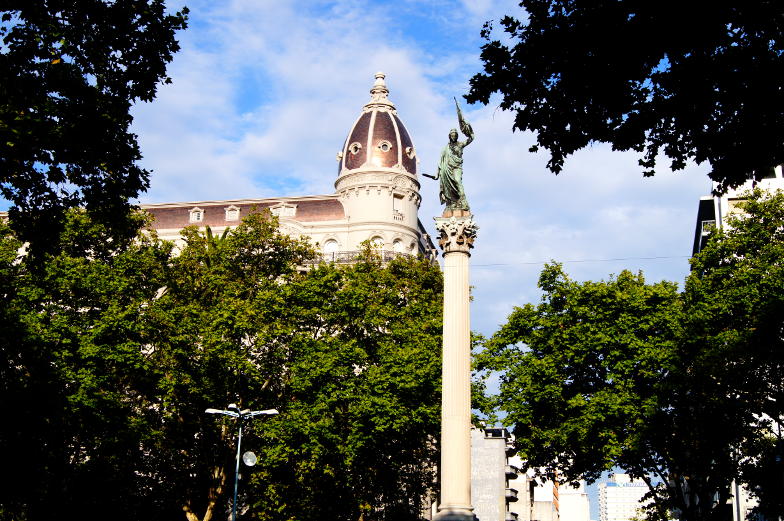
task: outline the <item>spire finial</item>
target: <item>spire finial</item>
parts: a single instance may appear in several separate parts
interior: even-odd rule
[[[373,86],[370,91],[371,97],[371,101],[365,106],[378,105],[382,105],[390,107],[394,106],[388,98],[389,91],[385,82],[385,75],[382,71],[375,74],[375,81]]]

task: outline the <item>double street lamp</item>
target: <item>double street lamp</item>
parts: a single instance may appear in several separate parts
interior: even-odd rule
[[[236,515],[238,488],[239,473],[241,454],[241,446],[243,421],[250,418],[261,415],[275,415],[279,413],[276,409],[272,409],[257,411],[252,411],[248,409],[240,410],[236,404],[231,404],[224,410],[209,408],[204,411],[209,414],[220,414],[238,419],[238,434],[234,489],[234,495],[232,507],[232,521],[236,521]],[[255,464],[255,455],[249,452],[250,458],[245,458],[248,465],[251,466]]]

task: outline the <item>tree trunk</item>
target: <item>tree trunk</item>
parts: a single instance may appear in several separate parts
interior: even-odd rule
[[[185,513],[187,521],[211,521],[215,512],[217,503],[223,493],[227,478],[226,469],[224,465],[220,465],[212,468],[212,479],[214,486],[210,487],[208,491],[208,500],[204,515],[201,519],[190,507],[192,503],[189,499],[182,508]],[[223,424],[220,439],[224,442],[227,438],[229,431],[227,426]]]

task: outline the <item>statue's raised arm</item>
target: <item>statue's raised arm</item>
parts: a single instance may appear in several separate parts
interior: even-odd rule
[[[449,131],[449,143],[443,149],[439,163],[436,176],[427,176],[440,181],[440,201],[446,206],[445,213],[466,212],[470,210],[465,194],[462,180],[463,172],[462,168],[463,162],[463,148],[472,142],[474,138],[474,133],[470,124],[465,119],[455,98],[459,128],[467,138],[465,142],[458,141],[459,134],[456,128]]]
[[[458,120],[460,130],[467,138],[463,145],[466,146],[471,143],[474,139],[474,132],[470,124],[465,119],[460,108],[459,104],[455,98],[453,98],[455,102]]]

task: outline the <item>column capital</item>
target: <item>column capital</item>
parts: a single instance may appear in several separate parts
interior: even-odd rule
[[[439,233],[439,244],[445,254],[455,252],[462,252],[470,255],[470,250],[473,246],[479,227],[473,220],[473,216],[469,214],[465,216],[435,217],[436,227]]]

